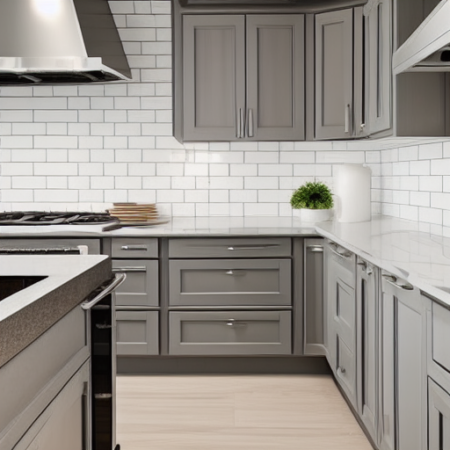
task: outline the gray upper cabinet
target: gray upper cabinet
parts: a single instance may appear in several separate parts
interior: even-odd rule
[[[187,141],[232,141],[240,139],[259,140],[304,140],[304,15],[183,15],[183,139]]]
[[[366,131],[371,135],[390,129],[392,126],[392,109],[391,105],[392,93],[392,75],[391,71],[392,41],[392,0],[370,0],[364,8],[366,48],[365,59],[366,94],[365,109]]]
[[[359,135],[361,128],[361,119],[357,119],[361,113],[362,89],[360,93],[358,86],[362,88],[362,34],[357,36],[355,32],[362,33],[361,22],[354,21],[354,17],[362,15],[362,8],[355,8],[325,13],[316,15],[315,28],[315,68],[316,72],[315,91],[315,139],[329,139],[350,138]],[[359,73],[354,72],[354,60],[355,67],[359,67]],[[354,42],[358,44],[354,48]]]
[[[245,15],[207,15],[203,16],[185,15],[183,19],[183,100],[184,140],[233,140],[239,137],[243,133],[245,109]]]

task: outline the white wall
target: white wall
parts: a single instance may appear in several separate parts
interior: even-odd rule
[[[446,144],[380,151],[377,143],[345,142],[252,142],[180,144],[172,137],[171,31],[170,1],[110,1],[133,74],[133,82],[101,85],[67,86],[0,87],[0,210],[103,210],[118,201],[157,202],[162,213],[175,216],[240,215],[292,215],[289,200],[294,189],[307,180],[323,180],[332,187],[333,166],[342,163],[366,163],[373,169],[372,188],[373,212],[423,220],[441,225],[450,223],[445,192],[450,192],[450,159],[436,163],[427,159],[450,158],[450,147]]]

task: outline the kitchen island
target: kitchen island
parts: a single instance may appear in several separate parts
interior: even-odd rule
[[[107,256],[55,255],[0,256],[0,284],[3,288],[0,294],[0,402],[0,448],[7,450],[14,448],[45,448],[49,450],[60,448],[68,450],[84,448],[91,439],[91,355],[90,334],[88,317],[80,305],[93,292],[112,277],[111,263]]]

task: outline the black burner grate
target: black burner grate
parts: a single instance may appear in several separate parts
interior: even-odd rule
[[[6,212],[0,213],[0,226],[7,225],[13,225],[17,226],[24,225],[79,225],[102,224],[114,222],[118,222],[116,218],[112,217],[107,213],[77,212],[49,212],[27,211],[25,212]]]

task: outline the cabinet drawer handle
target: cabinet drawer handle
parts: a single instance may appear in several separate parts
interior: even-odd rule
[[[322,245],[312,245],[305,247],[312,252],[323,253],[324,250]]]
[[[113,398],[111,393],[99,393],[94,395],[95,399],[101,400],[105,400]]]
[[[330,243],[330,247],[329,247],[332,252],[341,257],[348,258],[352,257],[352,253],[343,249],[336,244],[332,243]]]
[[[243,119],[243,113],[242,108],[239,108],[239,110],[237,116],[237,138],[243,138],[243,130],[244,126]]]
[[[148,247],[144,245],[124,245],[120,247],[122,248],[120,249],[127,251],[148,251]]]
[[[235,276],[244,276],[246,272],[244,271],[246,270],[238,269],[230,269],[230,270],[225,271],[226,275]]]
[[[110,324],[102,324],[99,323],[95,324],[96,328],[101,330],[106,329],[111,329],[112,327],[112,325]]]
[[[145,266],[132,266],[128,267],[121,267],[113,268],[112,271],[115,272],[121,272],[119,273],[128,272],[136,272],[145,273],[147,269]]]
[[[234,319],[228,319],[226,323],[227,326],[234,327],[239,327],[246,326],[247,324],[246,322],[238,321],[237,321]]]
[[[343,367],[338,367],[338,372],[339,372],[344,375],[346,373],[346,369]]]
[[[386,274],[382,274],[383,278],[390,284],[397,288],[400,288],[404,290],[414,290],[414,288],[411,284],[404,282],[400,282],[394,275]]]
[[[262,250],[272,248],[279,247],[279,244],[266,244],[268,245],[250,246],[231,246],[227,247],[227,250],[231,251],[238,250]]]

